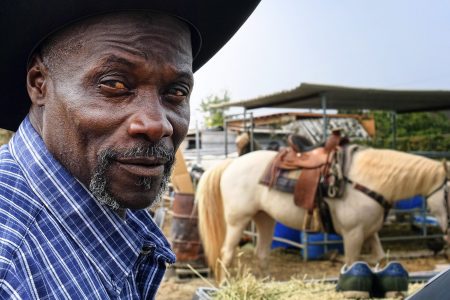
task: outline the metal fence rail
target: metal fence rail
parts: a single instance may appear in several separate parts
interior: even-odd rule
[[[302,249],[302,256],[305,261],[309,260],[308,251],[308,246],[324,246],[324,253],[328,253],[328,246],[333,245],[342,244],[344,241],[336,240],[328,240],[328,234],[324,232],[323,237],[324,235],[323,241],[308,241],[308,232],[302,232],[302,234],[305,234],[304,242],[299,243],[285,238],[273,236],[273,241],[277,241],[285,243],[289,245],[297,248]],[[409,240],[421,240],[441,238],[443,237],[443,234],[429,234],[427,227],[428,225],[424,221],[418,226],[422,231],[418,234],[411,235],[405,236],[394,236],[384,237],[380,236],[380,241],[383,242],[406,241]],[[417,213],[422,216],[425,221],[428,215],[425,207],[420,208],[404,209],[391,209],[390,215],[402,213],[403,214],[411,214]],[[247,230],[243,233],[253,238],[252,239],[255,243],[258,236],[256,232],[253,227],[252,230]],[[396,224],[400,224],[403,222],[396,222]],[[412,224],[414,222],[408,222]]]

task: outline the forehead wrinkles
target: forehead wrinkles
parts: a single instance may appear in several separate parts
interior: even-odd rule
[[[180,63],[192,63],[192,54],[190,44],[190,39],[183,35],[163,27],[162,26],[160,31],[148,30],[135,30],[134,32],[126,30],[122,31],[118,30],[111,34],[100,32],[86,40],[86,46],[90,45],[96,47],[94,54],[98,51],[116,49],[128,52],[134,55],[140,56],[146,60],[158,60],[162,58],[177,61]]]
[[[95,34],[98,39],[105,40],[109,40],[115,38],[119,39],[125,42],[140,44],[152,39],[161,40],[176,47],[183,47],[190,46],[190,32],[186,24],[172,17],[159,15],[156,17],[146,15],[144,16],[125,15],[117,18],[105,18],[96,24],[95,23],[89,31],[93,34]]]
[[[71,56],[80,56],[83,58],[92,55],[97,51],[104,47],[114,47],[142,56],[147,59],[156,58],[166,54],[163,58],[168,59],[167,51],[174,59],[178,56],[188,64],[192,65],[192,54],[189,27],[183,22],[173,17],[152,13],[137,13],[123,12],[121,13],[111,14],[93,17],[79,22],[66,28],[50,37],[51,44],[56,46],[57,56],[59,56],[58,63],[67,64]],[[150,58],[149,55],[155,56]]]

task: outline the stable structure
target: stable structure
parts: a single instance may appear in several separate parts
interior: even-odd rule
[[[450,110],[450,91],[436,90],[396,90],[365,88],[359,88],[305,83],[294,89],[252,99],[235,101],[219,105],[215,107],[244,107],[243,121],[250,123],[251,137],[253,133],[254,116],[248,110],[259,108],[286,108],[323,109],[323,139],[325,139],[328,126],[327,117],[327,109],[353,109],[386,110],[392,112],[392,125],[395,137],[396,132],[396,113],[402,113],[428,111]],[[391,237],[381,238],[382,241],[401,240],[421,238],[426,239],[439,237],[442,235],[428,234],[426,222],[422,222],[420,234],[409,237]],[[325,233],[324,241],[309,243],[290,243],[304,250],[304,258],[308,260],[308,244],[319,245],[326,245],[338,243],[328,241],[328,237]],[[426,219],[424,207],[405,210],[409,213],[419,212]],[[225,133],[228,124],[233,118],[229,118],[225,123]],[[450,157],[449,152],[442,157]],[[254,235],[253,230],[246,234]],[[393,146],[395,147],[395,138]],[[426,155],[428,153],[420,153]]]
[[[216,107],[233,107],[231,106],[243,107],[245,111],[258,108],[291,108],[322,109],[324,121],[323,139],[326,139],[327,118],[326,109],[362,109],[383,110],[392,111],[392,122],[395,137],[396,127],[396,114],[400,113],[424,111],[450,110],[450,91],[436,90],[403,90],[363,88],[306,83],[302,83],[300,86],[288,91],[284,91],[265,96],[244,100],[234,101],[218,105]]]
[[[404,90],[361,88],[317,84],[303,83],[301,85],[291,90],[279,92],[269,95],[246,100],[235,101],[219,105],[221,107],[230,107],[234,106],[243,107],[247,110],[259,108],[293,108],[316,109],[360,109],[383,110],[394,111],[398,113],[425,111],[433,111],[450,109],[450,91],[436,90]]]
[[[244,108],[244,120],[249,115],[250,131],[252,127],[253,114],[247,110],[262,108],[287,108],[322,109],[324,122],[323,123],[323,141],[327,136],[328,121],[327,120],[327,109],[353,109],[386,110],[392,112],[392,125],[394,138],[393,143],[394,149],[396,144],[396,117],[397,113],[403,113],[425,111],[429,111],[450,110],[450,91],[440,90],[405,90],[362,88],[328,85],[306,83],[302,83],[301,85],[293,89],[251,99],[234,101],[218,105],[215,107],[240,107]],[[443,157],[450,158],[450,153],[444,153]]]
[[[300,134],[304,136],[314,143],[319,143],[322,136],[322,130],[323,124],[322,114],[309,112],[282,112],[253,117],[253,135],[260,145],[264,148],[271,142],[275,141],[285,143],[285,137],[291,133]],[[375,135],[375,122],[373,116],[369,115],[353,114],[328,114],[329,129],[341,128],[351,140],[365,140]],[[241,133],[248,130],[248,119],[240,118],[226,118],[226,126],[228,131]]]

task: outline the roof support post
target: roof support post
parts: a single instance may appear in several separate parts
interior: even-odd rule
[[[397,113],[396,111],[392,111],[391,113],[391,117],[392,135],[392,142],[391,147],[392,149],[396,149],[397,147]]]
[[[326,113],[327,107],[327,98],[325,93],[321,93],[320,96],[321,100],[321,104],[323,112],[323,141],[326,141],[327,137],[328,120],[327,115],[327,111]]]
[[[247,132],[247,110],[248,109],[244,108],[243,113],[243,133]],[[252,142],[250,138],[250,143]]]
[[[225,133],[224,140],[225,154],[225,158],[229,157],[228,156],[228,124],[227,126],[228,121],[225,115],[224,120],[224,135]]]
[[[255,149],[254,148],[254,123],[253,114],[254,113],[250,112],[250,144],[250,150],[252,153]]]
[[[247,110],[248,109],[244,108],[243,115],[243,132],[246,132],[247,130],[247,122],[246,118],[247,114]]]
[[[196,117],[195,122],[195,136],[196,154],[196,161],[199,166],[201,164],[201,160],[200,139],[200,135],[198,123],[198,119]],[[197,115],[198,117],[198,114]]]

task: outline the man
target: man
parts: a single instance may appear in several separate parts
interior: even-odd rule
[[[0,52],[1,78],[4,88],[0,127],[15,130],[20,126],[10,143],[0,149],[0,299],[152,299],[166,269],[175,259],[166,239],[151,219],[146,209],[158,199],[170,174],[175,152],[187,132],[189,121],[189,99],[193,86],[193,73],[223,46],[257,5],[257,1],[205,1],[199,0],[155,1],[68,1],[16,0],[3,2],[0,11],[0,26],[4,33]],[[30,107],[28,115],[24,114],[24,107]]]

